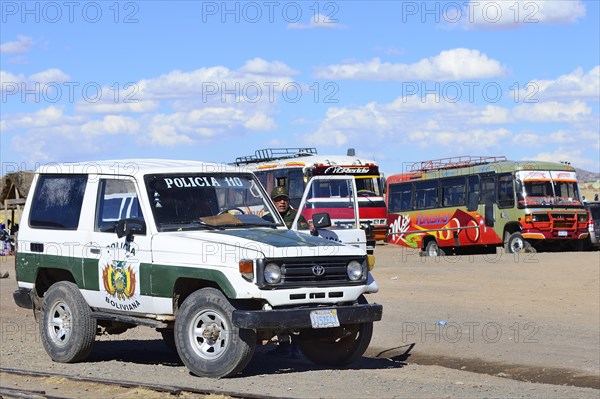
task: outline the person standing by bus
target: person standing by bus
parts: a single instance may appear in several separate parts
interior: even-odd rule
[[[271,194],[271,198],[275,206],[282,217],[288,229],[292,226],[294,220],[297,214],[297,210],[291,208],[289,201],[289,194],[287,188],[284,186],[277,186],[272,190]],[[309,228],[308,222],[306,220],[303,216],[300,216],[298,222],[298,229],[305,230]]]

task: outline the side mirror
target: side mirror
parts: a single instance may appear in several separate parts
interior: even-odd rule
[[[133,234],[146,234],[146,228],[144,220],[130,218],[118,221],[115,226],[115,231],[119,239],[126,236],[126,240],[129,242],[133,241]]]
[[[361,229],[365,230],[366,237],[369,238],[373,238],[374,236],[374,229],[370,221],[364,221],[366,222],[361,222]]]
[[[478,194],[474,192],[470,192],[468,197],[467,210],[468,211],[473,211],[477,210],[479,201],[479,196]]]
[[[318,236],[318,229],[330,227],[332,225],[330,217],[331,216],[327,213],[317,213],[312,216],[312,220],[313,228],[311,231],[311,235],[316,236]]]

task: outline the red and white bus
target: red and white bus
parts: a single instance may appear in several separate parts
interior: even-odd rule
[[[270,148],[255,151],[254,155],[237,158],[235,162],[236,166],[245,166],[255,173],[265,188],[269,192],[276,186],[286,186],[289,191],[291,207],[297,208],[300,204],[307,182],[314,176],[337,176],[350,175],[354,177],[358,196],[359,214],[361,225],[370,225],[373,233],[372,239],[379,240],[385,239],[386,233],[386,222],[387,212],[383,196],[384,184],[383,179],[376,162],[354,156],[352,149],[347,156],[333,155],[318,155],[316,148]],[[347,197],[348,193],[341,192],[336,193],[330,192],[327,196],[331,198],[340,197]],[[332,209],[322,209],[321,212],[328,212],[332,215],[339,213]],[[340,185],[340,190],[347,189],[347,185]],[[334,208],[336,202],[332,199],[331,203]],[[327,185],[331,189],[336,185]]]
[[[581,249],[589,233],[587,229],[588,215],[580,198],[575,170],[572,166],[559,163],[532,161],[510,161],[503,157],[462,156],[415,163],[409,167],[406,173],[389,176],[387,180],[388,239],[390,243],[422,250],[429,256],[464,252],[495,251],[496,247],[504,245],[507,251],[512,253],[548,244],[554,247]]]

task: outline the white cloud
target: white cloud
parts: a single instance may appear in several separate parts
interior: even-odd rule
[[[495,0],[472,0],[465,4],[465,11],[467,15],[461,22],[463,27],[467,29],[508,29],[539,24],[568,24],[576,22],[586,15],[586,8],[583,2],[579,0],[562,1],[558,0],[513,0],[509,1]],[[448,19],[452,21],[453,17]]]
[[[412,64],[396,64],[381,62],[380,58],[375,58],[368,62],[331,65],[317,68],[316,76],[320,78],[336,79],[406,81],[415,80],[429,80],[442,81],[472,79],[497,77],[506,75],[506,68],[501,65],[499,61],[492,59],[476,50],[461,48],[442,51],[436,56],[426,58]]]
[[[488,129],[485,125],[496,125],[509,122],[509,110],[496,106],[476,107],[469,104],[451,103],[440,101],[423,101],[415,96],[397,99],[387,104],[368,103],[363,106],[352,108],[341,107],[328,109],[324,119],[316,129],[305,136],[305,143],[315,145],[328,145],[340,147],[350,143],[358,142],[372,148],[384,145],[410,144],[425,147],[433,145],[460,145],[467,149],[494,148],[500,146],[501,142],[511,136],[510,131],[503,127]]]
[[[534,133],[527,132],[523,133],[519,133],[514,135],[512,139],[512,143],[516,145],[528,147],[539,147],[545,144],[542,140],[541,136]]]
[[[224,106],[193,110],[188,112],[179,112],[168,114],[160,114],[152,116],[150,123],[151,140],[153,144],[177,145],[198,140],[224,140],[229,137],[243,135],[252,131],[265,131],[274,129],[276,125],[275,121],[269,116],[261,113],[249,113],[242,109]]]
[[[200,99],[204,104],[213,103],[229,103],[243,101],[245,96],[252,97],[253,102],[258,93],[258,101],[272,101],[272,97],[279,94],[284,86],[293,81],[292,75],[299,73],[280,61],[268,62],[258,57],[248,61],[239,70],[231,70],[222,66],[208,67],[186,72],[175,70],[155,78],[141,80],[136,85],[138,91],[136,96],[141,99],[172,99],[193,98]]]
[[[598,148],[600,141],[600,136],[595,132],[596,137],[594,138],[590,131],[582,131],[575,129],[573,130],[563,129],[555,131],[540,133],[526,132],[518,133],[513,136],[512,142],[516,145],[530,147],[546,147],[556,145],[563,145],[581,143],[585,143],[585,148],[594,147]]]
[[[120,86],[117,92],[114,87],[95,85],[96,89],[87,94],[89,98],[81,98],[80,91],[75,88],[75,98],[64,104],[50,106],[30,113],[10,114],[3,113],[0,124],[4,138],[12,135],[11,150],[22,153],[26,157],[36,156],[38,161],[69,158],[68,151],[76,146],[79,155],[99,153],[105,151],[118,152],[130,145],[133,136],[136,142],[159,146],[187,146],[202,143],[226,142],[232,137],[237,138],[256,133],[275,129],[277,125],[273,116],[276,110],[276,102],[283,101],[282,90],[297,72],[280,61],[268,62],[259,58],[249,59],[240,69],[233,70],[220,66],[202,68],[187,72],[175,70],[164,75]],[[4,89],[10,89],[14,98],[21,100],[20,90],[28,89],[32,81],[68,81],[68,75],[58,69],[48,69],[29,76],[17,75],[7,71],[0,71]],[[4,86],[4,82],[12,82],[16,88]],[[64,96],[68,86],[61,84]],[[164,112],[170,106],[172,112]],[[251,91],[257,88],[263,92]],[[217,92],[205,92],[210,89]],[[100,114],[99,119],[93,114]]]
[[[468,122],[476,124],[497,124],[508,123],[509,119],[510,111],[506,108],[495,106],[488,105],[483,109],[481,110],[480,115],[473,118]]]
[[[18,129],[28,129],[45,128],[62,125],[69,125],[78,123],[82,119],[77,117],[69,117],[64,115],[64,108],[57,106],[50,106],[31,113],[27,113],[7,115],[3,115],[3,131],[8,131]]]
[[[107,115],[101,120],[96,120],[85,123],[81,127],[81,132],[86,135],[100,136],[122,134],[131,134],[139,132],[140,126],[138,122],[126,117],[115,115]]]
[[[297,74],[299,72],[291,68],[283,62],[277,61],[269,62],[261,58],[256,57],[256,58],[247,61],[239,70],[242,74],[259,75],[282,76],[289,76]]]
[[[541,122],[573,122],[582,121],[591,114],[592,110],[587,104],[581,101],[574,101],[570,103],[563,103],[552,101],[543,103],[529,104],[522,104],[515,107],[511,112],[512,116],[522,121]]]
[[[153,125],[151,131],[151,140],[152,144],[163,146],[172,146],[189,144],[193,144],[193,140],[192,140],[186,135],[178,134],[176,130],[173,126],[167,125]]]
[[[321,14],[314,14],[308,23],[302,23],[296,22],[287,24],[289,29],[340,29],[345,28],[345,25],[341,24],[338,19],[325,15]]]
[[[584,72],[582,68],[578,68],[569,74],[562,75],[553,80],[533,80],[528,83],[527,89],[520,92],[520,97],[525,99],[528,95],[533,99],[589,99],[597,101],[600,99],[600,66],[596,66],[586,73]]]
[[[151,100],[130,102],[104,102],[92,102],[81,100],[75,106],[75,111],[85,113],[107,114],[124,113],[142,113],[151,112],[158,109],[160,102]]]
[[[252,130],[263,131],[272,130],[277,126],[274,120],[268,116],[262,113],[257,113],[253,115],[243,124],[247,129]]]
[[[62,84],[70,80],[69,75],[56,68],[52,68],[27,76],[20,74],[16,75],[5,70],[0,70],[0,90],[3,94],[3,102],[13,99],[20,101],[33,101],[40,102],[49,99],[53,100],[62,97],[68,98],[71,88]],[[60,89],[60,93],[56,92]]]
[[[522,160],[533,160],[551,162],[570,162],[572,166],[580,168],[592,168],[597,167],[598,160],[592,160],[586,159],[583,153],[580,149],[575,149],[571,146],[567,147],[559,147],[552,151],[544,151]]]
[[[33,39],[27,36],[19,35],[16,41],[11,41],[4,43],[0,44],[0,54],[20,54],[25,53],[29,51],[33,45]]]
[[[30,75],[27,80],[30,82],[51,83],[60,83],[65,82],[69,80],[69,75],[68,75],[59,69],[56,68],[52,68]]]

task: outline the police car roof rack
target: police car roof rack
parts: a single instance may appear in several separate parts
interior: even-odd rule
[[[239,166],[240,165],[270,161],[280,159],[298,158],[304,156],[317,155],[317,151],[316,148],[308,147],[302,148],[274,148],[260,149],[255,151],[255,155],[245,156],[236,158],[235,164]]]
[[[507,160],[506,156],[474,156],[466,155],[468,156],[463,156],[437,159],[419,162],[416,162],[409,167],[409,172],[438,170],[445,169],[450,169],[473,166],[498,162]]]

